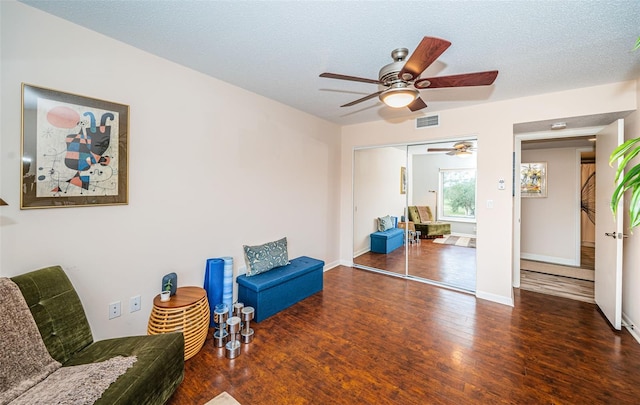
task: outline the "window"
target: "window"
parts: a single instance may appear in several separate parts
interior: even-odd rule
[[[438,220],[456,221],[463,222],[475,222],[476,192],[476,169],[441,169],[439,175],[439,188],[440,190],[438,198]]]

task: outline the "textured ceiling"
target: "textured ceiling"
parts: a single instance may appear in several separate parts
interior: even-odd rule
[[[640,1],[257,1],[203,1],[181,0],[169,1],[21,0],[27,4],[185,66],[322,118],[344,125],[384,119],[414,117],[449,108],[640,78],[640,51],[631,51],[640,33]],[[319,78],[319,73],[328,72],[377,79],[379,68],[391,62],[390,52],[395,48],[406,47],[411,52],[425,35],[451,40],[452,45],[422,76],[426,77],[496,69],[500,72],[495,84],[490,87],[422,90],[421,95],[429,107],[417,113],[385,107],[376,97],[352,107],[339,106],[379,90],[374,84]]]

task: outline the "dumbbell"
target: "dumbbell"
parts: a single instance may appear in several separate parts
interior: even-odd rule
[[[254,330],[250,326],[250,321],[254,319],[254,307],[244,307],[241,311],[241,319],[244,323],[241,333],[241,337],[242,341],[246,344],[250,343],[253,339],[254,335]]]
[[[240,328],[240,321],[241,321],[239,317],[233,316],[228,319],[227,322],[228,332],[231,340],[226,343],[226,357],[230,359],[237,357],[240,353],[240,349],[241,345],[240,341],[236,339],[236,335]]]
[[[233,304],[233,316],[241,317],[241,312],[244,307],[244,304],[240,302],[235,302],[237,303]]]
[[[214,346],[217,347],[223,347],[227,341],[228,335],[226,328],[226,323],[228,318],[229,312],[227,305],[222,303],[223,304],[217,304],[214,309],[214,321],[217,325],[216,329],[213,334]]]
[[[239,317],[241,320],[240,326],[240,330],[242,330],[243,326],[243,320],[241,314],[242,309],[244,308],[244,304],[240,302],[236,302],[233,306],[233,316]],[[240,339],[239,333],[237,337],[236,335],[236,339]]]

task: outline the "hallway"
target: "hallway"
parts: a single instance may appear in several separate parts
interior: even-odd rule
[[[594,303],[594,288],[595,248],[584,246],[581,249],[581,267],[564,266],[526,260],[521,260],[521,271],[520,288],[526,290],[557,296],[573,299],[585,302]]]

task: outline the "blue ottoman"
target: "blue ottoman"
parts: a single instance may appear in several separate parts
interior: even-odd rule
[[[269,271],[252,276],[241,275],[236,278],[238,285],[238,302],[242,302],[246,306],[254,307],[254,322],[259,322],[323,289],[323,273],[324,261],[304,256],[291,260],[289,265],[276,268]]]
[[[370,236],[371,242],[371,251],[377,253],[382,253],[386,254],[389,253],[403,245],[404,241],[404,229],[398,228],[392,228],[385,231],[372,233]]]

